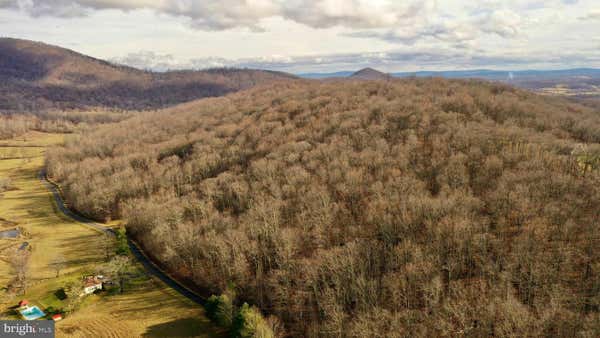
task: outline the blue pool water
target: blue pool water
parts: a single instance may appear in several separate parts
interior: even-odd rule
[[[23,310],[20,310],[21,315],[27,320],[34,320],[42,317],[46,314],[36,306],[33,306]]]

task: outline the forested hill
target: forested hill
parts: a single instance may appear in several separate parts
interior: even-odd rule
[[[544,97],[502,85],[473,81],[429,79],[379,81],[338,81],[323,83],[292,83],[184,104],[163,112],[149,113],[71,139],[65,147],[48,153],[48,172],[63,185],[69,204],[96,219],[123,218],[130,234],[173,273],[217,294],[233,284],[239,300],[251,302],[282,321],[288,335],[364,337],[435,336],[597,336],[600,328],[600,114],[592,109],[557,98]]]
[[[202,71],[183,71],[160,73],[153,73],[122,66],[118,66],[65,49],[31,41],[6,38],[0,38],[0,111],[35,112],[55,109],[96,108],[143,109],[160,108],[205,97],[219,96],[258,85],[293,79],[292,75],[276,72],[241,69],[217,69]]]

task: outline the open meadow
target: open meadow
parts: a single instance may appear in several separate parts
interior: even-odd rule
[[[16,238],[0,238],[0,319],[16,319],[15,305],[22,299],[27,299],[47,312],[51,309],[59,310],[67,306],[59,291],[70,283],[80,283],[83,276],[97,273],[99,267],[106,263],[107,252],[114,252],[114,241],[99,231],[87,227],[68,218],[58,211],[51,194],[39,179],[39,173],[43,166],[46,147],[63,143],[65,135],[31,132],[17,139],[0,141],[0,179],[11,183],[7,190],[0,194],[0,231],[17,229],[20,233]],[[204,316],[203,309],[172,290],[160,281],[149,277],[137,263],[133,268],[135,275],[128,283],[124,293],[112,293],[103,292],[85,297],[76,310],[62,321],[57,323],[57,337],[167,337],[216,336],[208,320]],[[17,273],[11,261],[13,255],[20,250],[29,252],[29,262],[26,269],[26,291],[24,295],[10,290],[9,285],[14,282]]]

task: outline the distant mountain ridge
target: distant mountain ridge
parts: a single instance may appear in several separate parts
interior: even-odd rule
[[[385,80],[390,78],[390,75],[379,71],[372,68],[364,68],[350,75],[350,78],[354,79],[371,80]]]
[[[418,78],[437,77],[453,79],[481,79],[491,81],[497,81],[549,95],[567,96],[586,99],[590,98],[595,99],[600,98],[600,69],[586,68],[577,68],[573,69],[553,70],[521,70],[517,71],[477,69],[473,70],[436,71],[398,72],[383,75],[390,77],[401,78],[417,77]],[[359,78],[374,79],[382,77],[374,74],[384,74],[370,68],[366,68],[356,73],[347,71],[331,73],[316,73],[298,74],[301,78],[320,79]]]
[[[215,69],[199,71],[181,71],[156,73],[114,64],[87,56],[70,50],[33,41],[5,38],[0,38],[0,111],[40,111],[56,109],[72,109],[92,107],[101,107],[123,109],[151,109],[160,108],[205,97],[219,96],[260,85],[296,79],[293,75],[280,72],[244,69]]]
[[[492,78],[503,79],[507,79],[512,74],[514,78],[521,76],[541,76],[545,77],[566,76],[589,76],[600,77],[600,69],[588,68],[575,68],[573,69],[549,70],[519,70],[515,71],[507,70],[499,70],[479,69],[467,70],[445,71],[427,71],[405,72],[394,72],[388,74],[394,77],[434,77],[457,78],[484,78],[488,79]],[[298,73],[297,75],[302,78],[318,79],[329,78],[336,78],[349,77],[358,72],[350,71],[338,71],[340,72],[306,73]]]

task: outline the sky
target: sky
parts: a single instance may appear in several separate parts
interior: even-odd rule
[[[371,66],[385,72],[431,70],[499,69],[506,70],[577,68],[581,67],[600,68],[600,0],[293,0],[0,0],[0,36],[33,40],[61,46],[95,57],[140,68],[162,71],[176,69],[199,69],[215,67],[241,67],[267,69],[299,73],[349,71]]]

